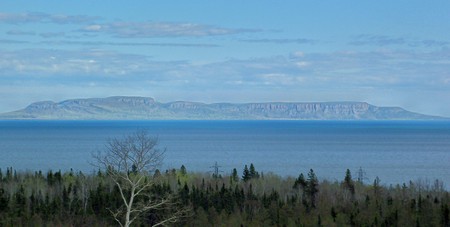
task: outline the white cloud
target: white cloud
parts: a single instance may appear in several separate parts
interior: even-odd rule
[[[322,101],[327,96],[331,101],[345,99],[352,100],[366,92],[376,95],[387,96],[386,90],[394,90],[407,96],[414,96],[417,90],[438,92],[442,95],[450,92],[449,67],[445,60],[450,58],[450,53],[445,51],[427,52],[395,51],[363,52],[305,53],[301,58],[292,58],[293,55],[241,60],[236,59],[221,62],[197,64],[180,61],[155,61],[147,56],[123,54],[99,49],[91,49],[75,51],[61,51],[38,49],[18,51],[0,51],[0,83],[6,86],[32,81],[41,86],[51,86],[55,84],[63,84],[67,86],[106,87],[114,94],[116,87],[126,87],[130,90],[156,89],[170,91],[180,94],[212,91],[224,94],[237,91],[247,91],[250,95],[268,93],[263,97],[268,97],[272,94],[287,98],[290,96],[280,96],[283,92],[294,97],[299,97],[307,91],[311,94],[319,92]]]
[[[374,46],[386,47],[387,46],[396,46],[419,47],[428,47],[426,48],[435,47],[441,48],[450,46],[450,41],[440,40],[426,39],[422,39],[406,37],[399,37],[383,35],[366,34],[362,34],[355,37],[349,44],[359,46],[365,45]]]
[[[97,24],[93,24],[95,25],[90,25],[83,28],[84,31],[100,31],[102,28],[102,26]]]
[[[295,63],[299,68],[304,68],[310,65],[312,63],[304,61],[300,61]]]
[[[110,34],[116,37],[127,38],[137,38],[160,37],[178,37],[183,36],[198,37],[209,36],[228,35],[240,33],[257,32],[260,30],[250,29],[240,29],[224,28],[215,26],[199,24],[189,23],[153,22],[111,22],[113,23],[97,24],[92,24],[81,29],[82,32],[98,32]]]
[[[28,23],[44,23],[48,22],[60,24],[81,24],[90,23],[99,19],[98,17],[94,17],[83,15],[75,15],[55,14],[51,14],[38,12],[16,13],[6,13],[0,12],[0,22],[7,23],[17,24]]]
[[[296,58],[301,58],[305,56],[305,53],[301,51],[296,51],[292,53],[291,52],[291,57]]]
[[[301,80],[313,86],[332,86],[341,84],[347,86],[415,86],[419,87],[436,86],[432,81],[446,81],[440,78],[448,78],[448,66],[446,59],[450,59],[450,53],[443,51],[430,53],[398,51],[366,52],[339,52],[323,54],[311,53],[301,55],[302,59],[287,58],[282,56],[267,58],[240,60],[232,60],[207,64],[192,64],[188,62],[161,62],[152,60],[148,56],[136,55],[130,55],[98,49],[92,49],[76,51],[60,51],[37,49],[31,50],[0,52],[0,75],[56,75],[60,77],[66,75],[74,75],[98,77],[119,75],[130,76],[150,75],[158,80],[172,81],[176,78],[197,83],[201,86],[208,84],[219,84],[229,81],[241,81],[240,85],[246,83],[266,85],[273,84],[278,80],[284,84],[297,83],[297,77],[308,78]],[[447,84],[443,82],[439,84]]]
[[[260,76],[263,78],[263,83],[264,85],[285,86],[293,86],[297,85],[301,82],[303,82],[303,79],[300,79],[292,75],[288,75],[279,73],[271,73],[267,74],[264,74]]]
[[[298,44],[314,44],[318,42],[315,40],[303,38],[292,39],[290,38],[266,38],[264,39],[243,39],[240,41],[251,43],[265,43],[284,44],[293,44],[291,43]]]
[[[97,41],[83,41],[63,40],[44,40],[46,41],[41,41],[36,44],[59,45],[68,45],[89,46],[93,47],[108,46],[131,46],[129,47],[137,46],[135,47],[142,46],[147,46],[168,47],[177,47],[200,48],[210,48],[219,47],[219,45],[206,43],[187,43],[165,42],[159,42],[161,43],[155,42],[119,42]]]

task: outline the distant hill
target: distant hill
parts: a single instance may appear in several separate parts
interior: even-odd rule
[[[0,114],[0,119],[71,119],[75,120],[82,119],[148,120],[171,119],[214,120],[245,120],[267,120],[271,119],[300,120],[432,120],[445,119],[440,117],[430,116],[411,112],[398,107],[377,107],[364,102],[314,102],[308,103],[286,102],[251,103],[240,104],[226,103],[218,103],[208,104],[196,102],[181,101],[165,103],[161,103],[147,97],[119,97],[80,99],[67,100],[57,103],[50,101],[36,102],[21,110]]]

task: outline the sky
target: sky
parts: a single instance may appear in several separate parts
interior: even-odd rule
[[[298,0],[270,1],[199,0],[181,1],[164,0],[108,1],[84,0],[72,1],[42,0],[38,1],[0,0],[0,113],[24,108],[32,102],[50,100],[57,102],[67,99],[118,96],[141,96],[152,97],[161,102],[184,100],[210,103],[219,102],[234,102],[238,103],[279,101],[292,102],[361,101],[380,106],[399,106],[411,111],[450,117],[450,0],[425,1],[409,0],[349,1],[302,1]]]

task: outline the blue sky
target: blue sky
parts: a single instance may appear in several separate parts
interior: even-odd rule
[[[410,110],[433,115],[450,116],[450,1],[274,1],[54,1],[16,1],[0,1],[0,112],[16,110],[36,101],[47,100],[59,101],[72,98],[103,97],[121,95],[150,96],[162,102],[180,100],[208,102],[254,102],[287,101],[309,102],[318,101],[363,101],[382,106],[400,106]]]

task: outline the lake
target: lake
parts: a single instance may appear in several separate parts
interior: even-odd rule
[[[9,120],[0,122],[0,167],[4,171],[9,165],[19,170],[67,170],[71,169],[89,172],[95,169],[89,164],[92,160],[91,153],[103,149],[107,138],[120,137],[140,129],[147,129],[151,135],[159,136],[160,146],[167,149],[162,169],[179,168],[183,163],[189,171],[213,171],[211,167],[216,161],[225,175],[235,168],[241,173],[245,164],[253,163],[258,171],[266,173],[271,172],[284,176],[297,176],[301,173],[306,173],[312,168],[320,179],[343,180],[347,168],[351,170],[354,177],[360,167],[366,172],[366,183],[371,183],[377,175],[385,185],[407,182],[418,179],[432,181],[439,178],[448,187],[450,183],[450,121],[68,121]]]

